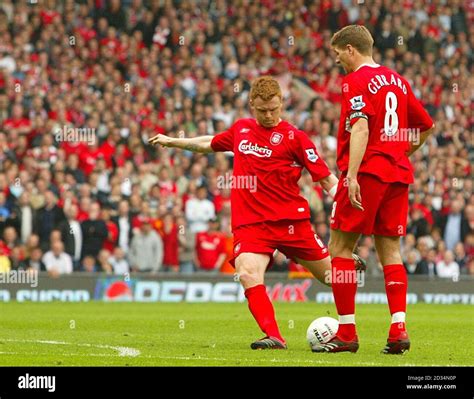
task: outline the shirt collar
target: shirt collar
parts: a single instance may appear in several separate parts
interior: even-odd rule
[[[365,66],[370,66],[368,67],[376,68],[380,66],[379,64],[372,64],[364,63],[360,65],[354,72]]]

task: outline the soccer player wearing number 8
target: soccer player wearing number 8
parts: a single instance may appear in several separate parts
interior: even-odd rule
[[[375,246],[384,270],[386,291],[392,320],[387,343],[382,353],[401,353],[409,349],[410,343],[405,325],[407,279],[400,252],[400,237],[406,234],[409,184],[413,183],[413,169],[408,156],[422,145],[434,128],[433,122],[414,95],[407,81],[391,69],[375,63],[372,57],[373,37],[364,26],[350,25],[335,33],[330,42],[336,57],[336,63],[341,65],[347,73],[342,82],[342,104],[338,136],[337,163],[341,174],[331,216],[331,235],[329,250],[332,257],[332,276],[341,275],[341,271],[353,270],[352,252],[361,234],[375,236]],[[332,286],[340,324],[336,337],[328,343],[316,348],[316,352],[358,351],[358,341],[355,325],[355,305],[356,281],[333,281]]]

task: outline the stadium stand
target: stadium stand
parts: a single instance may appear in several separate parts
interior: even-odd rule
[[[49,273],[91,271],[122,274],[131,270],[196,271],[197,251],[202,259],[221,259],[232,252],[230,229],[230,190],[224,178],[232,173],[232,155],[220,153],[207,156],[183,151],[149,147],[146,140],[158,133],[191,137],[222,132],[238,118],[250,116],[246,101],[252,78],[266,74],[276,76],[285,94],[285,118],[308,133],[334,173],[342,71],[334,62],[329,45],[331,34],[349,22],[367,25],[375,37],[376,61],[394,69],[409,79],[417,95],[436,122],[436,132],[424,148],[412,157],[416,179],[411,188],[408,234],[403,243],[404,260],[409,273],[452,277],[457,273],[474,275],[473,117],[474,69],[474,3],[457,0],[349,1],[181,1],[60,0],[1,1],[0,12],[0,272],[18,268],[47,269],[55,253],[68,265]],[[331,202],[306,174],[300,179],[302,192],[310,204],[315,228],[326,243]],[[371,237],[363,237],[358,251],[368,262],[371,275],[380,273]],[[274,270],[298,271],[298,267],[277,256]],[[202,240],[212,242],[218,236],[216,249],[196,248]],[[225,261],[219,270],[232,273],[232,269]],[[151,249],[162,248],[157,256]]]

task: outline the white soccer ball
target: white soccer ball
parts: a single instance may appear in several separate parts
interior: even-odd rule
[[[338,329],[339,323],[336,319],[329,317],[321,317],[314,320],[309,326],[307,330],[307,340],[311,348],[312,347],[317,344],[326,343],[332,339],[336,334]]]

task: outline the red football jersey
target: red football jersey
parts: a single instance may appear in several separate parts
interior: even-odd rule
[[[301,196],[298,181],[304,167],[309,171],[314,182],[318,181],[330,175],[327,165],[320,157],[313,143],[306,134],[285,121],[281,121],[278,125],[272,128],[266,128],[258,124],[254,118],[237,120],[228,130],[215,136],[210,144],[214,151],[234,151],[234,165],[233,176],[220,176],[224,184],[231,188],[232,220],[233,229],[238,226],[266,221],[305,219],[310,217],[308,202]]]
[[[428,114],[414,95],[408,82],[395,72],[384,66],[364,64],[355,71],[345,76],[342,85],[342,99],[341,114],[338,135],[337,164],[339,169],[343,172],[347,171],[349,163],[350,137],[351,128],[360,117],[368,120],[369,130],[369,136],[367,148],[360,167],[359,172],[367,173],[375,175],[384,182],[400,182],[408,184],[413,183],[413,169],[407,154],[410,147],[410,138],[416,138],[418,134],[432,127],[433,122]]]
[[[226,253],[225,242],[225,237],[223,233],[217,232],[209,232],[205,231],[196,234],[196,254],[198,259],[200,263],[200,268],[209,270],[214,268],[217,261],[219,257],[222,253]]]

